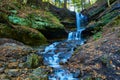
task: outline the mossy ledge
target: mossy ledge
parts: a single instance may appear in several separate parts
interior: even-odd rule
[[[2,24],[0,24],[0,37],[2,38],[6,38],[4,37],[9,38],[11,38],[19,41],[24,43],[25,44],[34,46],[38,45],[45,44],[47,39],[43,36],[45,35],[43,35],[38,31],[34,29],[23,26],[19,26],[11,27],[9,26],[8,28],[8,25]]]

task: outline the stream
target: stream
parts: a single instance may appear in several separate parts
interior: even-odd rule
[[[81,34],[82,31],[86,29],[85,28],[81,28],[81,26],[80,28],[81,22],[84,18],[85,17],[81,14],[76,12],[76,20],[77,30],[75,31],[69,32],[68,37],[68,39],[60,42],[55,42],[51,44],[44,49],[44,52],[40,53],[43,55],[44,60],[44,64],[53,68],[53,73],[49,76],[49,80],[80,80],[76,77],[78,77],[80,73],[80,71],[76,71],[75,73],[71,73],[71,72],[60,65],[61,63],[65,63],[69,60],[72,55],[73,52],[76,47],[84,44],[84,39],[82,39]]]

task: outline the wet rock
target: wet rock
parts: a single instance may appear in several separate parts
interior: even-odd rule
[[[0,69],[0,73],[3,73],[5,69],[6,68],[2,67]]]
[[[48,73],[49,73],[47,69],[42,68],[38,67],[40,68],[36,68],[32,73],[32,74],[29,75],[28,79],[37,80],[48,80]]]
[[[5,71],[6,75],[7,73],[9,77],[16,77],[20,75],[19,70],[17,69],[6,69]]]
[[[79,69],[75,69],[77,70],[74,70],[74,72],[72,72],[74,77],[77,78],[75,77],[80,77],[81,73]]]

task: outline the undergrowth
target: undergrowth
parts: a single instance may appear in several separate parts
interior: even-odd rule
[[[93,35],[93,39],[96,40],[100,39],[101,37],[102,39],[102,32],[97,32],[97,33]]]

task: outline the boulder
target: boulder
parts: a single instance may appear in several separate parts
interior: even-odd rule
[[[17,59],[23,58],[22,57],[27,55],[32,52],[33,52],[33,49],[31,47],[23,45],[23,44],[17,41],[10,39],[0,39],[0,42],[1,40],[2,44],[0,44],[0,59],[1,61],[5,61],[16,62],[16,58]],[[15,43],[16,42],[18,43]]]
[[[36,30],[28,27],[22,26],[18,26],[14,25],[16,26],[11,26],[11,27],[5,24],[0,24],[0,37],[3,38],[11,38],[24,43],[25,44],[34,46],[32,45],[36,46],[35,45],[45,44],[47,39],[45,38],[43,34]]]

